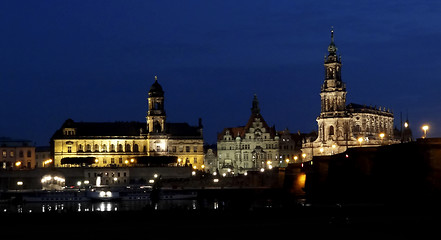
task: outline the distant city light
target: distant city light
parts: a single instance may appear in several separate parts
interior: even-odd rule
[[[429,126],[428,125],[424,125],[423,124],[422,129],[424,132],[423,138],[426,138],[427,136],[427,132],[429,128]]]

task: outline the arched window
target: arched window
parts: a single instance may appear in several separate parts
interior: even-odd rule
[[[115,145],[113,144],[110,145],[110,150],[111,152],[115,152]]]
[[[97,144],[94,145],[94,150],[95,152],[99,152],[99,145]]]
[[[120,144],[118,146],[118,152],[123,152],[123,146],[124,145]]]
[[[162,131],[161,124],[160,125],[159,121],[155,121],[153,125],[153,132],[154,132],[158,133]]]
[[[354,132],[360,132],[361,130],[361,129],[359,125],[355,125],[354,130]]]
[[[138,144],[134,144],[133,151],[134,152],[139,152],[139,148]]]
[[[31,157],[31,151],[29,149],[27,152],[27,157]]]
[[[103,152],[107,152],[107,148],[106,144],[103,144],[102,146],[102,150]]]
[[[22,157],[20,158],[24,157],[23,151],[20,151],[19,153],[19,157]]]
[[[79,144],[78,149],[79,152],[82,152],[83,151],[83,147],[82,144]]]
[[[91,145],[89,144],[86,145],[86,150],[87,152],[91,152]]]
[[[131,150],[131,145],[130,144],[126,144],[126,149],[125,147],[126,152],[130,152]]]
[[[334,128],[335,127],[331,126],[329,128],[329,135],[334,135]]]

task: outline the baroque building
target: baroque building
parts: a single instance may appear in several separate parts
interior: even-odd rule
[[[324,60],[325,79],[321,87],[320,98],[321,96],[321,114],[317,117],[318,131],[318,137],[314,140],[303,143],[303,160],[310,160],[314,156],[337,154],[343,152],[352,147],[357,147],[378,146],[384,144],[389,144],[397,142],[394,137],[393,129],[394,117],[392,112],[383,107],[375,107],[352,103],[346,105],[346,84],[342,81],[341,68],[342,67],[341,56],[337,56],[337,48],[334,41],[334,33],[331,29],[331,42],[328,47],[328,54]]]
[[[215,167],[221,174],[226,173],[242,174],[248,171],[253,171],[275,167],[287,166],[286,158],[293,160],[295,153],[300,149],[292,147],[295,143],[289,134],[285,130],[283,137],[284,144],[283,155],[281,154],[280,145],[281,147],[280,137],[274,127],[269,127],[260,112],[259,103],[256,94],[252,102],[251,115],[246,125],[238,127],[229,127],[224,129],[218,136],[217,146],[218,160]],[[291,144],[287,144],[291,140]]]
[[[199,118],[199,126],[191,126],[187,123],[166,123],[166,114],[164,106],[164,92],[156,77],[148,93],[148,109],[145,122],[76,122],[71,119],[65,121],[61,128],[56,131],[51,139],[54,163],[55,167],[69,167],[81,165],[90,165],[98,167],[126,167],[135,166],[140,163],[159,164],[165,159],[168,165],[192,166],[197,169],[202,167],[204,159],[203,144],[202,123]]]

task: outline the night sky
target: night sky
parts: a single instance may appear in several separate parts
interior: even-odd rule
[[[421,125],[427,122],[430,126],[428,137],[441,137],[441,1],[354,1],[205,1],[135,1],[98,0],[90,1],[25,1],[8,0],[0,2],[0,136],[32,140],[38,145],[49,145],[50,138],[66,119],[94,122],[145,121],[147,106],[147,94],[156,74],[165,92],[165,105],[168,122],[186,122],[197,126],[199,116],[203,119],[205,142],[216,143],[216,134],[224,128],[245,125],[249,117],[253,94],[257,94],[262,115],[270,126],[275,125],[278,130],[287,128],[293,132],[309,132],[317,129],[316,118],[320,112],[320,88],[324,78],[323,59],[330,41],[330,28],[334,27],[336,44],[342,57],[342,79],[347,85],[347,102],[390,108],[395,113],[395,126],[400,126],[400,112],[409,119],[415,137],[422,137]]]

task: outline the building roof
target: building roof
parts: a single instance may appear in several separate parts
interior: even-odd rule
[[[33,145],[32,141],[28,140],[18,139],[14,139],[7,137],[0,137],[0,147],[29,147],[33,146]]]
[[[222,140],[227,131],[228,131],[230,135],[235,138],[238,137],[244,138],[245,137],[245,133],[249,132],[249,130],[252,126],[252,124],[255,120],[255,118],[259,118],[262,123],[262,128],[263,128],[267,129],[265,130],[270,133],[271,138],[275,138],[276,132],[275,127],[269,127],[268,125],[260,113],[252,113],[246,125],[245,126],[233,127],[224,128],[222,132],[218,134],[218,140]]]
[[[52,138],[67,138],[90,137],[101,136],[118,137],[122,137],[141,136],[142,133],[146,133],[146,122],[75,122],[71,119],[67,119],[60,129],[55,132]],[[166,134],[170,135],[169,137],[179,136],[180,137],[202,137],[201,130],[199,127],[191,126],[186,123],[166,123]],[[65,128],[71,128],[75,129],[75,135],[64,135],[63,130]]]
[[[378,109],[375,105],[375,107],[358,104],[352,103],[351,103],[346,106],[346,110],[350,113],[368,113],[381,115],[393,117],[393,113],[388,109],[387,110],[383,107],[384,108],[378,107]]]
[[[262,123],[262,127],[268,132],[270,133],[271,138],[274,138],[276,134],[275,127],[270,128],[260,113],[259,103],[256,94],[254,94],[251,111],[251,115],[246,125],[245,126],[233,127],[225,128],[222,132],[218,134],[218,140],[222,140],[224,136],[227,132],[235,138],[238,137],[244,138],[246,133],[250,131],[248,130],[252,127],[252,123],[256,120],[254,119],[259,118]]]
[[[160,97],[164,96],[164,92],[161,85],[158,83],[157,78],[155,75],[155,81],[152,85],[149,91],[149,96],[152,97]]]

